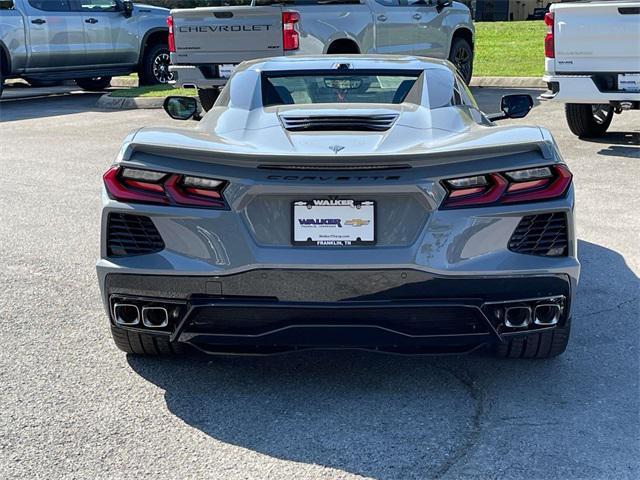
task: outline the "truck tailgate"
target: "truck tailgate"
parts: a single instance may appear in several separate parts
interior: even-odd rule
[[[172,63],[194,65],[203,64],[238,63],[245,60],[282,55],[282,17],[281,8],[274,6],[253,7],[249,6],[239,6],[237,7],[216,7],[172,10],[176,51],[172,56]]]
[[[640,72],[640,2],[600,1],[602,2],[556,4],[555,13],[555,69],[556,73],[605,72]]]

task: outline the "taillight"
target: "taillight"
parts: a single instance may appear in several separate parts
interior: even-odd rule
[[[173,24],[173,20],[172,16],[168,16],[166,22],[169,30],[168,33],[168,47],[170,52],[174,52],[176,51],[175,46],[175,41]]]
[[[104,174],[103,179],[108,193],[111,198],[122,201],[211,208],[221,209],[227,207],[221,193],[226,185],[226,181],[199,177],[123,167],[114,166]]]
[[[456,208],[504,204],[544,200],[558,198],[565,194],[571,182],[572,176],[567,167],[563,165],[533,168],[444,180],[442,184],[447,191],[446,197],[442,204],[442,208]]]
[[[544,17],[544,21],[547,26],[547,31],[544,42],[545,53],[545,57],[550,58],[555,58],[554,37],[554,12],[547,12]]]
[[[300,16],[298,12],[282,11],[283,48],[284,51],[297,50],[299,47],[299,34],[296,28],[296,24],[300,21]]]

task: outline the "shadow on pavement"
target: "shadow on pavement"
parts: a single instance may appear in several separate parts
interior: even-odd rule
[[[622,156],[632,158],[640,159],[640,133],[636,132],[613,132],[609,131],[604,136],[597,138],[585,138],[580,140],[593,143],[608,144],[610,145],[608,147],[598,151],[597,154],[608,156]]]
[[[99,111],[104,112],[105,110],[96,108],[96,104],[99,98],[104,92],[87,92],[75,91],[73,92],[47,93],[42,96],[11,98],[7,98],[3,97],[0,101],[0,122],[7,122],[25,120],[55,116],[69,115],[92,111]]]
[[[585,414],[592,426],[610,420],[589,411],[586,406],[592,403],[610,405],[608,397],[638,399],[632,376],[637,374],[637,355],[627,347],[629,378],[619,369],[624,391],[612,391],[612,383],[602,386],[593,377],[593,327],[608,321],[607,336],[627,335],[636,349],[639,325],[634,315],[619,313],[638,294],[638,279],[617,252],[580,240],[579,247],[583,265],[582,280],[573,317],[574,330],[568,352],[562,357],[545,361],[504,360],[480,355],[465,357],[408,357],[379,355],[362,352],[311,352],[271,357],[196,357],[168,361],[128,356],[130,367],[140,376],[164,390],[168,411],[216,440],[276,458],[332,468],[377,479],[437,478],[460,467],[473,470],[475,465],[465,465],[476,448],[510,433],[513,441],[518,438],[518,448],[509,448],[488,463],[491,470],[493,461],[526,462],[535,457],[521,441],[528,428],[538,428],[531,434],[540,436],[533,445],[549,445],[555,442],[553,435],[568,436],[573,444],[564,447],[588,453],[592,436],[581,433]],[[531,477],[548,478],[564,471],[553,462],[538,461]],[[608,350],[598,348],[599,362],[617,362],[619,346],[613,343]],[[574,457],[567,472],[587,476],[596,472],[575,465],[580,460]],[[491,403],[499,402],[497,418],[483,419]],[[498,431],[483,435],[483,429],[491,425]],[[634,405],[623,405],[633,412]],[[537,424],[548,425],[541,431]]]

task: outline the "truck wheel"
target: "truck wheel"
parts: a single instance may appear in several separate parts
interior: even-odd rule
[[[570,333],[570,320],[563,327],[557,327],[551,331],[534,334],[530,334],[524,337],[517,337],[509,340],[496,346],[494,352],[496,356],[508,358],[537,359],[549,358],[561,355],[565,351],[569,341]]]
[[[112,325],[111,331],[114,342],[117,347],[124,352],[138,355],[155,356],[164,356],[179,355],[184,353],[184,346],[176,342],[170,342],[168,338],[150,335],[126,330]]]
[[[4,84],[4,78],[0,69],[0,98],[2,95]]]
[[[173,79],[173,73],[169,71],[170,59],[170,53],[166,44],[156,44],[147,48],[139,68],[140,85],[149,85],[166,84]]]
[[[206,111],[208,111],[212,108],[220,93],[220,90],[217,88],[210,88],[206,89],[198,89],[198,94],[202,108]]]
[[[566,118],[570,129],[573,133],[579,137],[598,137],[604,135],[611,123],[614,112],[612,105],[602,104],[566,104],[565,109]]]
[[[112,77],[93,77],[91,78],[83,78],[75,79],[76,84],[81,88],[88,91],[100,91],[105,89],[110,86],[111,81]]]
[[[471,81],[473,68],[473,51],[469,43],[464,38],[455,38],[452,44],[450,52],[449,59],[456,67],[466,84],[467,84]]]

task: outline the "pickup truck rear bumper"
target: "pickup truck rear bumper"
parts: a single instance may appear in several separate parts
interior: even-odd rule
[[[597,104],[607,104],[611,102],[640,102],[640,92],[607,91],[599,89],[593,75],[547,75],[542,76],[543,81],[547,83],[549,90],[541,96],[542,99],[570,103]]]
[[[228,80],[227,78],[209,78],[203,73],[201,69],[196,66],[189,65],[185,66],[181,65],[171,65],[169,69],[174,75],[173,81],[170,82],[177,88],[210,88],[224,86]]]

